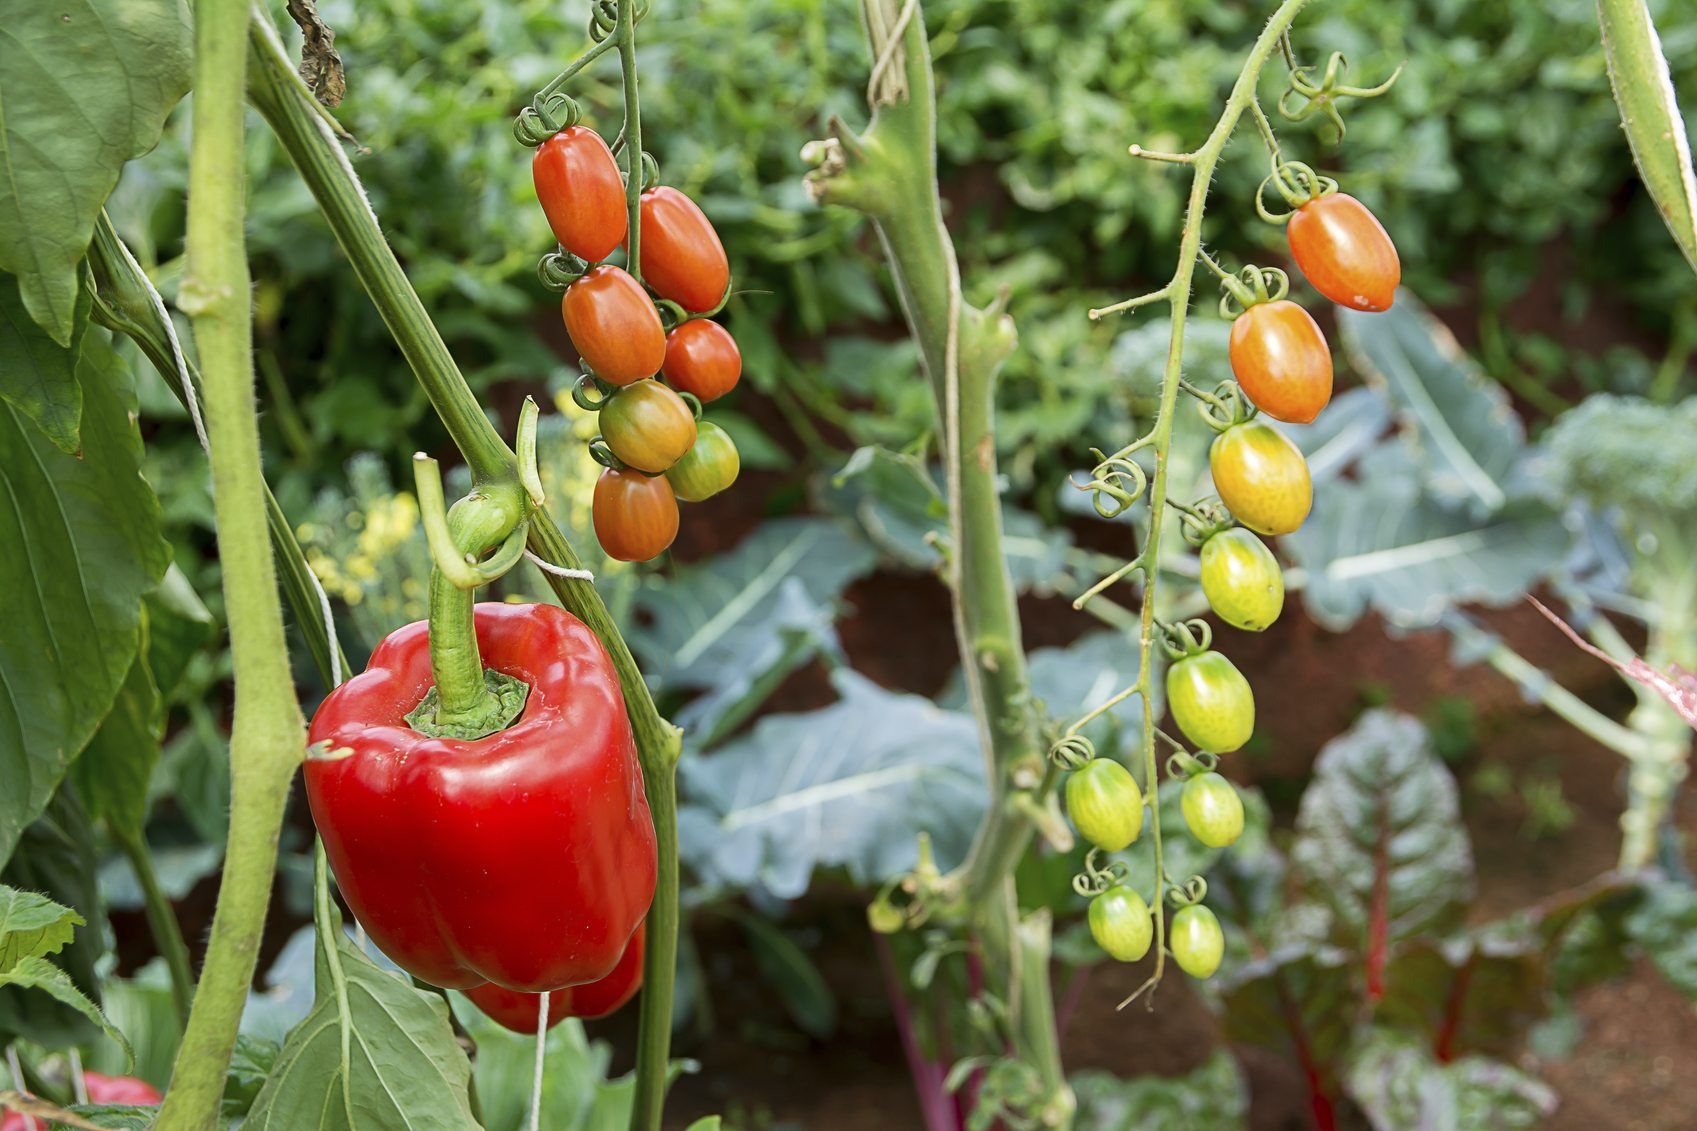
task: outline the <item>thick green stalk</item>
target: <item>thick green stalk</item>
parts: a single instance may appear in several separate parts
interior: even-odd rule
[[[254,400],[249,279],[244,240],[243,95],[249,17],[244,0],[200,0],[195,9],[194,129],[190,155],[187,266],[179,303],[191,317],[206,378],[205,401],[218,540],[234,675],[234,706],[231,736],[231,816],[225,864],[207,955],[157,1128],[199,1131],[216,1127],[228,1065],[256,964],[276,865],[278,837],[291,779],[305,752],[305,725],[295,698],[265,514],[265,494]]]
[[[615,35],[618,40],[624,103],[623,130],[626,164],[626,195],[628,219],[628,271],[637,280],[641,281],[640,248],[640,199],[643,187],[644,171],[635,38],[635,16],[636,0],[619,0]]]
[[[516,483],[516,459],[481,409],[382,234],[352,168],[287,57],[268,17],[260,10],[253,21],[249,95],[288,152],[361,280],[479,483]],[[659,847],[659,880],[648,922],[633,1128],[657,1131],[668,1067],[678,914],[675,769],[681,748],[681,732],[660,716],[635,660],[592,581],[546,575],[561,604],[585,622],[606,646],[617,670],[634,730]],[[528,541],[529,549],[548,562],[577,569],[581,561],[546,509],[531,514]]]
[[[860,136],[833,122],[835,144],[816,151],[825,159],[808,183],[817,200],[854,207],[873,220],[891,265],[901,302],[932,390],[944,439],[951,531],[948,565],[958,649],[987,764],[991,801],[959,880],[969,918],[975,920],[1003,1001],[1015,1003],[1016,1052],[1040,1072],[1054,1109],[1070,1124],[1072,1101],[1054,1046],[1054,1018],[1047,991],[1048,959],[1029,956],[1018,944],[1019,921],[1012,893],[1013,869],[1031,839],[1030,802],[1044,776],[1040,736],[1031,702],[1016,596],[1003,550],[994,429],[995,379],[1016,341],[1011,322],[996,305],[984,311],[964,304],[954,245],[943,220],[936,170],[934,83],[921,7],[887,0],[868,0],[862,5],[876,68],[868,93],[874,116]]]

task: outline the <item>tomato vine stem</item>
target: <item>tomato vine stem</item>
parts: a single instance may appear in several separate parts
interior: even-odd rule
[[[305,754],[306,727],[295,695],[265,514],[265,499],[254,392],[250,282],[244,237],[245,179],[243,171],[244,87],[249,12],[245,0],[202,0],[195,6],[194,123],[191,142],[185,276],[178,303],[190,316],[205,377],[205,408],[217,533],[235,685],[230,747],[231,805],[225,862],[208,950],[157,1126],[166,1131],[199,1131],[215,1127],[243,1007],[254,974],[277,860],[278,839],[291,778]]]

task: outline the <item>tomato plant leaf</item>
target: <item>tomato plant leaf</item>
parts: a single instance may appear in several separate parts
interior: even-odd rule
[[[446,1004],[438,995],[416,989],[401,976],[376,966],[344,933],[340,913],[332,906],[321,910],[329,939],[320,934],[316,950],[314,1002],[310,1012],[290,1033],[243,1126],[253,1131],[292,1131],[301,1127],[354,1129],[375,1125],[405,1131],[459,1131],[474,1126],[467,1095],[472,1065],[454,1037]]]
[[[76,363],[86,325],[91,299],[85,289],[77,297],[70,344],[61,345],[31,319],[25,308],[16,278],[0,274],[0,397],[30,418],[61,451],[74,454],[78,449],[82,396],[76,377]]]
[[[1390,311],[1370,314],[1338,308],[1340,338],[1348,359],[1364,378],[1387,397],[1403,425],[1403,435],[1426,484],[1434,494],[1481,514],[1493,513],[1526,488],[1523,479],[1526,432],[1505,391],[1477,367],[1446,328],[1408,291],[1402,290]]]
[[[167,115],[188,89],[191,55],[189,14],[184,0],[66,0],[52,5],[26,0],[2,0],[0,20],[8,31],[0,51],[0,164],[8,171],[0,197],[0,269],[18,276],[24,307],[58,344],[69,347],[76,332],[77,268],[93,235],[95,221],[125,162],[157,144]]]
[[[942,868],[962,857],[986,801],[977,731],[968,716],[942,710],[923,698],[886,691],[846,668],[832,677],[840,701],[818,712],[768,716],[708,757],[686,759],[679,765],[686,803],[680,814],[680,834],[687,857],[702,880],[734,889],[760,888],[783,900],[803,894],[815,868],[842,866],[860,883],[874,883],[911,867],[916,860],[915,832],[930,833]]]
[[[102,341],[85,340],[77,370],[84,397],[84,453],[80,459],[61,452],[15,409],[0,402],[0,486],[12,502],[0,515],[0,535],[17,550],[0,560],[0,588],[12,595],[7,628],[0,642],[0,778],[10,784],[0,795],[0,863],[9,858],[24,827],[40,813],[59,781],[111,707],[138,651],[142,596],[156,585],[168,562],[157,498],[140,473],[141,443],[132,415],[133,403],[117,358]]]
[[[1071,1082],[1079,1104],[1075,1127],[1080,1131],[1190,1131],[1199,1127],[1216,1131],[1241,1131],[1248,1126],[1249,1090],[1247,1081],[1232,1054],[1220,1048],[1197,1068],[1182,1076],[1145,1075],[1127,1079],[1099,1070],[1087,1070],[1073,1075]]]
[[[25,958],[55,954],[72,940],[75,927],[84,924],[83,918],[71,909],[54,902],[43,895],[0,885],[0,973],[7,971]]]
[[[1369,1001],[1381,996],[1389,948],[1398,941],[1453,925],[1472,897],[1474,875],[1471,850],[1461,821],[1455,782],[1431,749],[1424,728],[1413,717],[1376,709],[1363,715],[1351,730],[1328,743],[1318,755],[1312,781],[1301,802],[1290,860],[1301,891],[1331,910],[1331,941],[1347,949],[1364,969]]]
[[[68,974],[41,956],[25,957],[0,974],[0,985],[44,991],[62,1004],[72,1008],[92,1022],[124,1051],[127,1065],[133,1058],[127,1040],[106,1018],[97,1005],[77,987]]]
[[[1689,264],[1697,271],[1697,175],[1684,122],[1663,49],[1645,0],[1598,0],[1598,14],[1611,85],[1629,145],[1642,180],[1670,232]]]
[[[644,672],[662,694],[697,693],[674,717],[702,745],[711,745],[740,725],[791,672],[819,656],[840,660],[841,648],[833,623],[844,587],[873,568],[874,555],[839,522],[827,519],[789,519],[765,524],[730,552],[644,587],[636,601],[644,620],[631,626],[630,642],[644,662]]]
[[[1377,1131],[1514,1131],[1539,1127],[1556,1109],[1556,1094],[1548,1085],[1510,1065],[1483,1057],[1466,1057],[1445,1065],[1414,1043],[1389,1034],[1376,1033],[1355,1052],[1347,1073],[1347,1087]]]
[[[91,816],[106,820],[127,836],[141,837],[148,809],[148,784],[159,757],[165,719],[162,702],[147,663],[146,643],[137,655],[110,711],[71,767],[69,779],[73,781]]]

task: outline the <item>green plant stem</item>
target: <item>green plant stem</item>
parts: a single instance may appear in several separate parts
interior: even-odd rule
[[[270,19],[260,9],[253,22],[249,95],[295,164],[342,247],[477,480],[491,486],[509,483],[518,491],[516,459],[479,406],[384,237],[342,149],[288,59]],[[562,605],[590,626],[608,650],[619,676],[635,735],[659,849],[658,885],[649,916],[641,1006],[636,1095],[631,1126],[642,1131],[657,1131],[668,1071],[678,918],[678,877],[675,772],[681,749],[681,732],[660,716],[633,656],[592,581],[545,575]],[[545,508],[531,514],[527,546],[543,560],[567,568],[581,568],[580,559]]]
[[[872,218],[892,268],[899,296],[932,390],[944,443],[950,524],[948,568],[958,649],[987,764],[991,800],[968,859],[956,876],[968,920],[977,924],[1002,1001],[1021,1003],[1014,1026],[1015,1052],[1039,1072],[1060,1126],[1069,1126],[1074,1103],[1054,1048],[1054,1017],[1046,991],[1049,976],[1047,946],[1039,957],[1025,954],[1017,942],[1020,925],[1013,890],[1013,869],[1029,844],[1045,778],[1041,741],[1031,700],[1016,595],[1004,554],[994,430],[995,380],[1015,344],[1014,328],[997,303],[981,310],[963,302],[955,247],[943,220],[936,165],[934,81],[922,10],[895,0],[865,0],[862,6],[875,65],[869,93],[873,121],[859,137],[840,122],[831,123],[836,142],[808,183],[818,199],[855,208]]]
[[[181,403],[188,408],[188,398],[161,312],[151,283],[133,262],[103,211],[88,255],[97,285],[97,301],[92,312],[96,321],[129,337],[152,364]],[[295,533],[268,485],[265,491],[267,526],[283,593],[325,688],[332,687],[349,672],[347,658],[329,636],[319,589]],[[188,381],[198,390],[202,384],[195,364],[183,359]]]
[[[111,824],[108,831],[128,860],[142,892],[145,914],[155,945],[165,962],[171,984],[172,1002],[180,1027],[186,1026],[194,995],[195,980],[189,952],[172,904],[161,887],[145,838],[137,832]]]
[[[1139,636],[1139,670],[1136,689],[1142,700],[1142,743],[1149,794],[1153,797],[1160,770],[1155,732],[1153,676],[1162,535],[1167,503],[1169,460],[1174,411],[1181,385],[1184,331],[1192,297],[1195,268],[1201,244],[1201,228],[1213,172],[1243,113],[1254,105],[1260,73],[1306,0],[1283,0],[1255,41],[1214,127],[1203,144],[1188,156],[1191,182],[1175,272],[1165,290],[1171,313],[1171,328],[1159,407],[1152,431],[1155,471],[1149,485],[1149,528],[1140,553],[1144,562],[1153,564],[1144,573]],[[1150,826],[1156,878],[1155,898],[1152,902],[1156,931],[1155,968],[1147,981],[1126,1002],[1158,985],[1165,972],[1165,877],[1161,826],[1156,806]]]
[[[295,698],[268,532],[255,405],[249,277],[244,242],[243,92],[249,17],[245,0],[200,0],[195,9],[194,126],[190,157],[186,263],[179,303],[192,320],[206,377],[205,402],[219,552],[234,674],[234,704],[230,746],[231,808],[225,866],[203,971],[157,1125],[163,1131],[199,1131],[216,1127],[225,1078],[258,956],[276,864],[278,838],[291,777],[304,755],[306,728]]]
[[[628,223],[628,273],[641,282],[640,247],[640,199],[643,185],[642,136],[639,107],[635,31],[635,14],[636,0],[618,0],[616,37],[618,41],[623,89],[624,112],[622,133],[625,143],[626,169],[626,192]]]

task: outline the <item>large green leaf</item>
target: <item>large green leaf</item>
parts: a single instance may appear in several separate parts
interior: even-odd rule
[[[184,0],[0,0],[0,139],[0,265],[0,269],[19,277],[25,309],[61,345],[70,346],[75,332],[76,270],[92,237],[95,221],[125,162],[155,146],[168,113],[188,89],[191,61],[189,14]]]
[[[817,867],[844,866],[859,882],[877,882],[913,866],[917,832],[929,832],[945,867],[962,857],[986,801],[977,729],[967,716],[940,709],[924,698],[888,692],[845,668],[833,676],[840,701],[812,713],[769,716],[710,756],[687,759],[679,766],[686,804],[680,814],[680,836],[693,869],[704,881],[737,889],[759,887],[782,899],[800,897]]]
[[[116,357],[94,334],[84,340],[77,371],[84,398],[82,459],[62,453],[13,407],[0,403],[0,485],[8,502],[0,511],[0,540],[13,549],[0,558],[0,590],[8,594],[8,621],[0,642],[0,778],[0,863],[8,859],[24,827],[39,814],[67,769],[109,711],[137,653],[142,598],[158,582],[168,563],[157,498],[140,473],[140,438],[131,415],[132,400]]]
[[[1598,14],[1610,80],[1633,157],[1643,181],[1678,246],[1690,264],[1697,271],[1697,172],[1666,58],[1645,0],[1598,0]]]
[[[1472,602],[1500,605],[1514,601],[1564,562],[1573,539],[1553,507],[1536,498],[1517,498],[1483,518],[1463,505],[1446,502],[1423,489],[1414,463],[1397,448],[1379,448],[1356,480],[1335,480],[1316,493],[1314,509],[1301,529],[1282,540],[1295,563],[1304,569],[1303,602],[1310,616],[1334,631],[1348,627],[1370,609],[1401,627],[1428,627],[1455,605]]]
[[[1105,1071],[1089,1070],[1075,1074],[1071,1080],[1079,1105],[1075,1126],[1078,1131],[1222,1131],[1240,1131],[1248,1125],[1249,1087],[1241,1069],[1230,1053],[1219,1048],[1199,1067],[1180,1077],[1145,1075],[1125,1080]]]
[[[320,932],[316,958],[314,1005],[304,1020],[292,1030],[243,1126],[251,1131],[352,1131],[380,1127],[403,1131],[462,1131],[475,1125],[467,1099],[472,1067],[450,1026],[448,1007],[439,995],[417,989],[401,976],[378,967],[345,936],[340,914],[324,895],[319,910]]]
[[[1217,982],[1222,1033],[1230,1041],[1278,1050],[1298,1060],[1321,1077],[1325,1087],[1331,1067],[1348,1046],[1360,989],[1348,956],[1333,948],[1302,945],[1281,948],[1261,957],[1225,967]]]
[[[699,694],[674,715],[696,743],[710,745],[741,724],[788,674],[820,654],[836,657],[841,650],[833,625],[843,587],[873,567],[872,551],[838,522],[826,519],[789,519],[768,523],[731,551],[642,589],[636,602],[644,620],[631,628],[631,643],[644,661],[644,672],[662,693],[691,691]]]
[[[148,649],[144,646],[138,653],[110,711],[72,766],[70,775],[91,816],[107,821],[126,836],[141,839],[148,809],[148,784],[158,759],[165,718],[162,702],[147,662]]]
[[[63,452],[77,452],[82,396],[76,377],[76,361],[88,322],[89,297],[86,290],[79,295],[70,344],[62,345],[28,317],[16,278],[0,274],[0,397],[32,419]]]
[[[1380,1034],[1357,1050],[1348,1069],[1348,1088],[1376,1131],[1516,1131],[1537,1127],[1556,1110],[1556,1095],[1551,1088],[1513,1066],[1483,1057],[1468,1057],[1442,1064],[1427,1050],[1411,1042]]]
[[[1331,938],[1366,966],[1370,984],[1383,970],[1390,944],[1455,923],[1471,898],[1474,877],[1470,846],[1461,822],[1455,782],[1431,749],[1424,728],[1412,717],[1378,709],[1363,715],[1350,731],[1326,744],[1315,763],[1314,777],[1301,802],[1290,860],[1301,891],[1332,911]]]
[[[1407,291],[1399,291],[1394,307],[1379,314],[1338,309],[1341,341],[1353,365],[1372,384],[1383,390],[1398,414],[1424,480],[1433,493],[1481,513],[1495,512],[1524,487],[1520,482],[1526,433],[1505,391],[1477,368],[1445,327]]]

